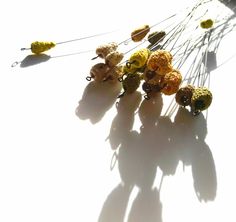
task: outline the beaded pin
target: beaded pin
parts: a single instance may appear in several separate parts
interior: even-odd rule
[[[55,47],[56,45],[68,43],[82,40],[87,39],[104,35],[109,34],[115,32],[113,31],[109,32],[107,32],[94,35],[83,37],[75,39],[59,42],[56,43],[52,42],[36,41],[31,43],[31,47],[27,48],[21,48],[22,51],[27,50],[31,50],[32,53],[38,55]]]

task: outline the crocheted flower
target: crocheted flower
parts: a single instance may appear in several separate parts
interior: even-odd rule
[[[127,66],[131,68],[139,68],[143,67],[146,63],[148,59],[150,54],[150,50],[145,48],[143,49],[141,49],[133,53],[130,57],[128,63],[127,61]]]
[[[124,54],[117,51],[113,51],[109,53],[105,58],[105,63],[109,65],[110,67],[114,67],[115,66],[121,62],[124,56]]]
[[[52,48],[56,46],[56,44],[52,42],[42,42],[36,41],[32,43],[31,44],[31,49],[32,53],[39,54]]]
[[[163,84],[163,87],[161,91],[162,92],[166,95],[171,95],[177,92],[179,88],[180,84],[182,80],[182,76],[180,72],[177,70],[172,70],[172,71],[168,73],[164,76],[162,84]]]
[[[191,107],[194,113],[195,112],[202,111],[206,109],[211,105],[212,99],[213,97],[211,92],[205,87],[199,87],[194,89],[193,94],[191,100]]]
[[[159,31],[161,32],[155,31],[157,32],[150,33],[148,36],[148,41],[152,44],[154,44],[158,42],[159,41],[163,40],[163,39],[166,34],[164,31]]]
[[[159,75],[164,75],[172,70],[172,64],[171,66],[172,60],[172,56],[170,53],[170,52],[163,50],[159,50],[152,52],[147,62],[147,68],[152,71],[156,71]]]
[[[131,38],[134,42],[138,42],[142,40],[147,34],[150,30],[150,29],[149,25],[146,25],[142,26],[134,30],[131,34]]]
[[[191,104],[192,94],[193,96],[194,87],[190,85],[186,85],[188,86],[181,87],[177,92],[175,96],[176,101],[179,105],[183,106],[187,106]]]
[[[114,42],[112,42],[107,44],[101,45],[98,47],[97,46],[96,53],[100,58],[104,58],[104,60],[106,56],[111,52],[116,51],[116,50],[118,47],[118,45]]]

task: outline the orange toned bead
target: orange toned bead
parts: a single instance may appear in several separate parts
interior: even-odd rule
[[[162,92],[166,95],[171,95],[177,92],[179,88],[180,84],[182,80],[182,76],[180,72],[177,70],[172,70],[171,72],[167,73],[164,77],[163,82],[163,86],[164,86],[162,90],[160,91]]]
[[[147,62],[147,68],[152,71],[156,71],[159,75],[164,75],[172,70],[172,58],[173,58],[169,51],[162,50],[158,50],[151,53]]]

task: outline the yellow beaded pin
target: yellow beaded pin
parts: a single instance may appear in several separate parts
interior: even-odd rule
[[[21,48],[22,51],[27,50],[31,50],[32,53],[38,55],[55,47],[56,45],[68,43],[82,40],[87,39],[104,35],[109,34],[115,32],[113,31],[109,32],[107,32],[93,35],[79,38],[65,41],[55,43],[50,41],[36,41],[32,42],[30,47],[28,48]]]

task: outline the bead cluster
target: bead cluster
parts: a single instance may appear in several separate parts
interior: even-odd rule
[[[212,93],[204,85],[206,79],[204,80],[196,87],[188,81],[188,86],[180,87],[184,80],[180,71],[181,67],[180,64],[184,59],[177,66],[173,64],[173,60],[179,60],[178,49],[175,53],[171,50],[176,50],[173,45],[169,51],[167,47],[174,38],[176,43],[183,31],[186,25],[183,20],[173,29],[166,33],[165,31],[155,31],[149,34],[150,30],[155,26],[144,25],[137,28],[132,31],[129,39],[119,43],[112,42],[98,46],[95,51],[97,56],[91,60],[98,58],[104,60],[92,66],[86,79],[89,81],[93,80],[100,83],[103,82],[107,82],[114,83],[121,82],[124,91],[117,97],[120,98],[128,94],[134,93],[140,86],[145,93],[144,98],[149,99],[159,93],[170,96],[176,94],[175,97],[176,103],[185,107],[190,106],[191,111],[195,115],[209,107],[212,101]],[[57,43],[51,42],[42,42],[36,41],[32,43],[30,48],[21,48],[24,50],[30,49],[33,54],[39,55],[48,50],[56,46],[56,45],[80,40],[85,38],[81,38]],[[123,62],[124,57],[128,52],[133,51],[136,47],[124,53],[118,51],[118,46],[123,43],[127,43],[127,41],[140,42],[138,46],[148,41],[149,45],[145,48],[138,49],[129,56],[129,59]],[[212,19],[207,19],[199,22],[198,26],[205,30],[213,28],[214,22]],[[203,46],[206,39],[209,41],[211,34],[211,30],[198,38],[203,40]],[[186,42],[178,46],[180,48],[185,47],[186,51],[191,40],[187,40]],[[195,8],[187,16],[190,20],[194,13]],[[206,65],[206,52],[208,52],[208,46],[205,50],[205,59],[201,59],[201,61],[205,60],[205,67]],[[197,43],[189,48],[190,51],[195,48],[199,44]],[[162,45],[158,44],[165,39],[167,40]],[[96,35],[85,37],[89,38],[103,34]]]
[[[166,33],[163,31],[155,31],[147,36],[147,41],[151,44],[146,48],[141,48],[132,53],[127,61],[122,66],[122,59],[124,58],[124,54],[117,51],[118,45],[114,42],[99,46],[96,50],[97,57],[105,60],[105,62],[95,64],[90,71],[90,75],[86,80],[92,80],[99,82],[109,81],[115,83],[118,79],[122,84],[123,92],[117,97],[120,98],[128,94],[132,94],[139,88],[142,82],[142,89],[145,93],[144,98],[149,99],[158,93],[162,93],[165,95],[172,95],[176,94],[175,97],[176,103],[184,107],[190,106],[191,112],[195,115],[208,108],[212,101],[212,93],[205,87],[195,87],[191,85],[180,87],[183,81],[182,73],[176,68],[172,64],[174,58],[170,51],[162,49],[154,49],[154,47],[166,37]],[[150,30],[149,25],[145,25],[134,30],[131,34],[131,40],[134,42],[138,42],[143,40]],[[213,20],[210,19],[200,22],[200,26],[205,29],[211,28],[213,24]]]
[[[211,104],[213,96],[209,89],[208,89],[205,87],[196,87],[189,85],[180,88],[177,92],[175,96],[176,102],[180,105],[185,107],[186,106],[190,106],[193,114],[196,115],[200,112],[207,109]]]
[[[122,68],[119,64],[123,58],[124,57],[123,53],[121,53],[117,51],[118,46],[119,45],[113,42],[108,44],[100,45],[96,50],[96,52],[97,56],[105,60],[106,61],[102,63],[98,63],[93,66],[92,67],[90,71],[90,76],[87,77],[87,81],[93,79],[98,82],[105,82],[103,81],[116,82],[122,75]]]

